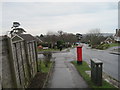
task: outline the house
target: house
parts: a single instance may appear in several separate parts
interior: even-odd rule
[[[105,43],[110,44],[114,42],[112,38],[108,37],[104,42]]]
[[[120,42],[120,29],[116,29],[116,32],[114,36],[114,40],[117,42]]]

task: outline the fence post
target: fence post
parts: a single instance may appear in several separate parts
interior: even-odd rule
[[[14,83],[14,88],[15,88],[19,87],[17,85],[17,80],[16,82],[17,79],[16,78],[14,66],[13,53],[12,48],[12,44],[11,40],[7,35],[6,37],[8,45],[9,58],[10,67],[13,81]]]
[[[37,43],[38,42],[34,41],[35,51],[36,60],[37,72],[39,72],[39,69],[38,64],[39,66],[38,62],[38,58],[37,47]]]

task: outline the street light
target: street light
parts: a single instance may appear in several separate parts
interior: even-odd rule
[[[80,41],[82,37],[82,34],[77,33],[76,36],[79,43],[80,45]]]

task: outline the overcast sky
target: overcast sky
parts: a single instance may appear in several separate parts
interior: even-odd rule
[[[8,30],[9,31],[11,30],[12,24],[15,20],[16,21],[20,22],[21,26],[22,27],[28,32],[26,33],[30,33],[34,35],[46,34],[49,31],[55,31],[61,30],[65,32],[74,33],[85,33],[89,32],[89,30],[97,28],[100,28],[101,32],[115,33],[115,29],[118,28],[118,3],[116,2],[3,2],[2,5],[2,30],[3,34],[6,34]]]

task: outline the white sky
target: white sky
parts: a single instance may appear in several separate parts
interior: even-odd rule
[[[26,33],[30,33],[34,35],[46,34],[49,31],[55,31],[62,30],[66,32],[77,33],[77,32],[82,33],[86,33],[90,30],[96,28],[100,28],[102,32],[115,33],[115,29],[118,28],[118,0],[90,0],[93,2],[91,2],[87,0],[78,0],[69,0],[64,0],[64,2],[62,2],[58,0],[52,0],[48,2],[48,0],[44,0],[44,2],[41,0],[37,1],[39,0],[30,0],[27,2],[28,0],[21,0],[21,2],[16,2],[19,0],[6,0],[2,1],[2,10],[0,10],[1,11],[0,14],[2,13],[2,22],[0,22],[2,25],[2,33],[5,34],[9,31],[11,30],[12,24],[13,21],[17,21],[20,22],[21,26],[22,27],[28,32]],[[0,5],[1,7],[1,2]]]

